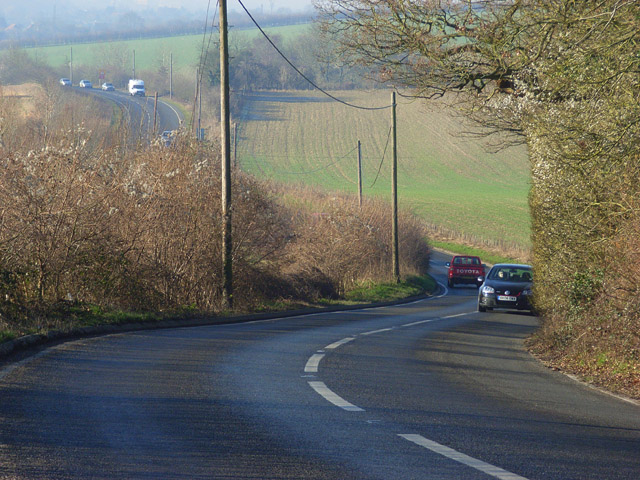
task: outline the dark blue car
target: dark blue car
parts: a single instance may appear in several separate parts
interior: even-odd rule
[[[494,309],[526,310],[533,311],[532,298],[532,284],[533,286],[532,268],[530,265],[518,264],[496,264],[491,269],[486,277],[484,283],[480,286],[478,296],[478,311],[483,312]]]

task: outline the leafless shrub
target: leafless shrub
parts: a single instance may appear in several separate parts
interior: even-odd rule
[[[12,140],[0,150],[0,320],[45,318],[47,309],[64,302],[138,311],[173,311],[187,308],[205,312],[219,311],[222,301],[220,158],[218,144],[192,141],[186,133],[177,137],[170,147],[159,144],[124,147],[94,133],[57,112],[70,107],[74,119],[90,121],[89,99],[79,96],[76,104],[59,103],[58,90],[45,90],[36,110],[42,114],[29,119],[14,116],[16,105],[0,101],[0,115],[18,120],[0,124],[1,132],[10,132]],[[390,208],[382,202],[369,200],[360,208],[351,197],[288,189],[286,197],[298,196],[298,204],[281,201],[285,194],[276,186],[264,183],[239,171],[232,172],[233,219],[234,304],[238,310],[252,311],[281,299],[303,302],[339,295],[363,281],[389,280],[391,257]],[[429,256],[424,228],[414,217],[404,214],[400,218],[401,268],[403,274],[425,274]],[[22,132],[29,132],[30,143],[14,140]],[[99,131],[110,131],[108,125],[91,123]]]
[[[381,201],[369,199],[360,207],[353,197],[299,189],[295,191],[308,207],[300,212],[295,219],[295,241],[291,243],[289,250],[290,265],[289,271],[303,274],[307,277],[326,278],[334,285],[337,293],[342,294],[353,286],[366,281],[391,280],[391,210],[389,205]],[[402,274],[425,274],[428,267],[429,251],[426,241],[426,233],[422,225],[412,216],[405,213],[400,216],[400,261]]]

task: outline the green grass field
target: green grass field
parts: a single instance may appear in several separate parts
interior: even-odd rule
[[[84,67],[98,70],[116,59],[122,59],[128,63],[132,62],[134,49],[136,57],[136,69],[143,70],[155,69],[160,65],[168,65],[172,53],[174,73],[193,72],[199,60],[203,45],[203,39],[203,35],[187,35],[173,37],[142,39],[135,39],[120,41],[71,44],[73,45],[35,47],[26,49],[31,56],[54,68],[69,65],[71,47],[73,47],[73,62],[76,67]],[[310,28],[309,24],[296,25],[268,28],[264,30],[271,35],[278,35],[285,40],[306,32]],[[230,42],[250,40],[261,34],[255,29],[231,31],[230,36]],[[215,46],[218,33],[214,31],[210,44]],[[209,43],[209,35],[204,40]]]
[[[530,246],[530,224],[528,204],[529,168],[525,147],[513,147],[491,154],[483,145],[481,140],[463,134],[470,130],[441,105],[398,99],[397,109],[398,161],[398,185],[400,206],[411,210],[431,224],[459,232],[473,239],[499,246],[513,246],[528,250]],[[387,145],[391,122],[391,110],[365,111],[347,107],[318,93],[306,92],[271,92],[247,95],[240,121],[237,160],[243,168],[259,177],[318,186],[335,191],[357,192],[357,140],[362,142],[364,196],[391,197],[391,143]],[[391,102],[389,91],[340,92],[335,95],[348,102],[371,107],[387,105]]]

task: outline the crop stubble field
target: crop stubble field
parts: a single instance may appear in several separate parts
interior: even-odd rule
[[[483,146],[483,141],[466,135],[470,130],[439,102],[428,103],[397,98],[398,174],[399,205],[411,210],[430,224],[444,227],[490,245],[513,246],[525,249],[530,247],[530,221],[527,201],[530,175],[527,153],[524,147],[512,147],[493,153]],[[336,191],[357,192],[357,140],[361,140],[363,164],[363,196],[390,197],[391,147],[389,136],[391,121],[391,109],[368,111],[350,108],[316,92],[260,92],[245,95],[239,125],[237,157],[241,167],[257,176],[284,182],[302,183]],[[357,105],[376,107],[391,104],[390,92],[380,91],[336,92],[336,97]]]

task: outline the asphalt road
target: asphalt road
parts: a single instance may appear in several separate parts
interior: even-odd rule
[[[92,95],[114,103],[120,108],[124,115],[125,122],[129,125],[133,141],[144,140],[158,135],[165,130],[177,130],[182,126],[184,119],[181,113],[171,105],[159,98],[156,111],[154,96],[134,97],[125,92],[119,91],[104,92],[99,88],[87,89],[76,87],[65,87],[77,93]],[[155,130],[153,129],[154,123],[154,110],[155,112]]]
[[[190,478],[223,479],[531,479],[640,479],[640,405],[593,390],[541,365],[524,351],[522,341],[535,327],[537,318],[516,312],[476,313],[476,288],[458,287],[439,296],[403,305],[218,326],[149,331],[92,338],[59,345],[0,370],[0,479],[157,479]],[[434,275],[444,284],[444,257],[438,256],[432,261]]]

